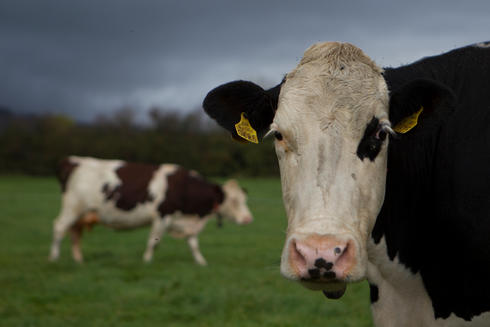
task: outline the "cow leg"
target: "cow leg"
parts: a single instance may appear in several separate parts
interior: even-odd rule
[[[144,254],[143,259],[146,262],[151,262],[153,255],[155,246],[159,243],[163,235],[163,234],[170,224],[170,218],[171,217],[167,216],[163,218],[158,217],[154,219],[152,225],[149,237],[147,244],[147,247]]]
[[[201,253],[200,250],[197,236],[195,235],[194,235],[187,238],[187,241],[190,248],[193,256],[197,264],[204,266],[208,264],[207,263],[205,259]]]
[[[83,258],[80,246],[81,238],[81,237],[83,233],[83,225],[77,224],[77,223],[70,228],[70,232],[72,244],[72,253],[73,259],[77,262],[81,263],[83,262]]]
[[[76,209],[76,205],[72,205],[71,203],[67,203],[67,201],[63,201],[61,211],[58,217],[55,219],[53,227],[53,239],[50,252],[49,261],[55,261],[59,258],[60,248],[61,242],[67,230],[76,222],[80,215],[79,211]]]

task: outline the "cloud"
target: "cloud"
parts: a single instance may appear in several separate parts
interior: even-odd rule
[[[151,105],[189,110],[200,105],[202,99],[209,90],[221,83],[236,79],[250,79],[271,87],[296,65],[305,49],[314,42],[329,40],[348,41],[360,47],[379,64],[394,66],[411,62],[423,56],[437,54],[459,46],[486,40],[490,25],[488,15],[490,4],[486,1],[461,2],[457,1],[415,1],[407,2],[381,1],[359,2],[350,0],[342,1],[263,1],[253,0],[237,2],[225,1],[136,1],[126,0],[61,2],[52,0],[38,1],[5,1],[0,4],[0,69],[2,76],[0,83],[0,104],[19,111],[46,111],[66,113],[80,120],[90,120],[99,112],[109,112],[121,106],[133,106],[143,114]]]

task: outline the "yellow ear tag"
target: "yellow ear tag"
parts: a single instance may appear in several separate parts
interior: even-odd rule
[[[423,106],[421,106],[421,107],[418,111],[411,115],[405,118],[396,125],[393,129],[395,132],[403,134],[407,133],[409,131],[415,127],[418,123],[418,119],[423,110]]]
[[[248,141],[251,142],[258,144],[258,139],[256,131],[254,130],[250,124],[249,120],[245,117],[243,111],[241,114],[241,119],[235,126],[236,131],[239,136]]]

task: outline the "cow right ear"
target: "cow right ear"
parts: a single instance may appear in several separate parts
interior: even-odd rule
[[[390,119],[394,130],[398,133],[404,134],[411,131],[420,122],[426,127],[423,132],[431,132],[436,126],[441,124],[451,113],[454,107],[455,98],[453,92],[446,86],[436,81],[424,79],[416,79],[402,86],[398,89],[393,91],[390,98]]]
[[[241,140],[246,140],[251,142],[258,143],[268,131],[274,117],[277,107],[279,93],[282,82],[273,88],[266,90],[251,82],[245,81],[234,81],[217,87],[208,93],[203,102],[203,107],[206,113],[212,118],[221,126],[229,131],[234,139]],[[256,132],[256,136],[252,135]]]

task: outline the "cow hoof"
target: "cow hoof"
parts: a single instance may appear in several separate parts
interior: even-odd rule
[[[145,253],[143,257],[143,261],[146,263],[150,263],[152,260],[152,255]]]

